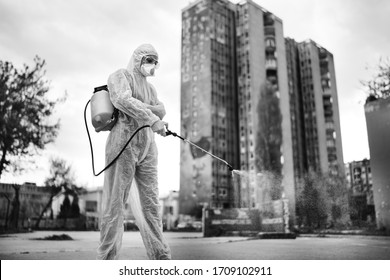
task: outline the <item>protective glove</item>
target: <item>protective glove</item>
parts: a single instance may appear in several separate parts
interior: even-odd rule
[[[166,135],[165,126],[168,130],[168,123],[160,120],[158,120],[151,126],[152,130],[162,136],[165,137]]]

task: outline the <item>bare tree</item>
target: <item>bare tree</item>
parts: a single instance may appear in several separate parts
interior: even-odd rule
[[[366,102],[370,102],[379,98],[386,98],[390,97],[390,58],[384,59],[381,58],[378,64],[374,70],[374,76],[369,80],[365,81],[361,81],[361,83],[364,87],[364,89],[368,96]]]

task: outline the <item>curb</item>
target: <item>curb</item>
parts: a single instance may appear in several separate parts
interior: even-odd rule
[[[315,234],[297,234],[297,237],[320,238],[347,238],[366,239],[370,239],[385,240],[389,240],[390,242],[390,236],[374,235],[354,234],[337,234],[321,233],[317,233]]]

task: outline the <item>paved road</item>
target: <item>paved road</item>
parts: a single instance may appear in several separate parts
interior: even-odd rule
[[[348,236],[320,237],[300,237],[294,240],[288,239],[275,239],[271,240],[249,239],[245,237],[228,237],[202,238],[201,233],[184,233],[166,232],[165,235],[171,247],[173,259],[192,260],[217,259],[226,260],[230,259],[241,260],[320,260],[324,259],[337,260],[345,259],[350,260],[390,260],[390,237]],[[95,260],[99,236],[99,232],[61,232],[39,231],[31,233],[0,235],[0,260],[24,259],[29,260]],[[123,245],[120,259],[125,260],[131,259],[136,260],[142,260],[147,259],[139,232],[125,232],[123,239]],[[59,235],[65,233],[75,239],[68,241],[57,241],[35,240],[55,234]]]

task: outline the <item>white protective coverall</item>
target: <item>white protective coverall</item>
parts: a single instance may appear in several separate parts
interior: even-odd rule
[[[108,87],[111,101],[116,108],[120,110],[118,120],[108,136],[106,147],[106,164],[110,163],[137,129],[145,124],[152,127],[142,129],[137,133],[120,157],[105,173],[103,193],[103,203],[100,238],[100,242],[97,259],[118,259],[119,252],[121,247],[124,228],[124,206],[130,194],[130,204],[142,237],[149,259],[170,259],[171,255],[169,246],[163,236],[161,218],[159,213],[158,194],[157,161],[158,157],[156,144],[154,140],[154,132],[164,130],[164,124],[161,120],[165,114],[164,106],[158,99],[154,87],[146,81],[146,77],[141,71],[141,61],[144,56],[151,55],[158,57],[156,50],[150,44],[143,44],[135,50],[126,69],[121,69],[108,76]]]

